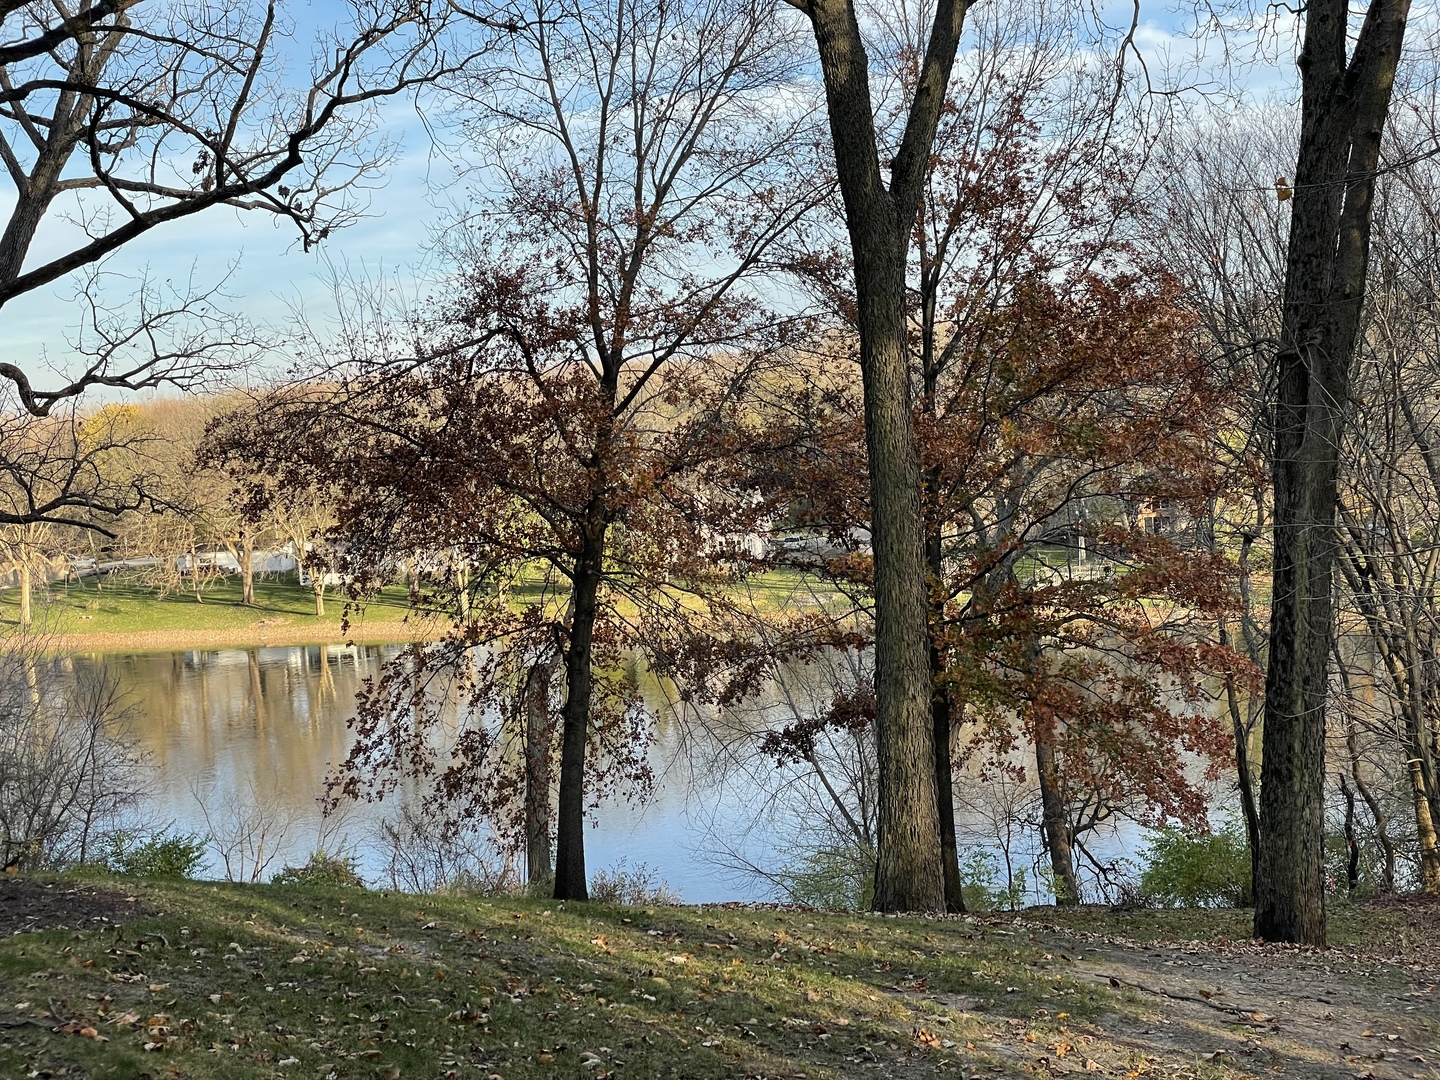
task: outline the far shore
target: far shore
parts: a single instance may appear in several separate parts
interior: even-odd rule
[[[234,575],[208,581],[199,600],[191,591],[160,590],[137,573],[37,590],[31,632],[49,653],[147,652],[351,643],[371,645],[434,639],[444,632],[444,626],[425,613],[411,609],[405,589],[389,587],[361,607],[348,606],[343,596],[327,597],[327,614],[315,615],[315,595],[292,575],[256,577],[254,604],[242,604],[241,583]],[[0,590],[0,635],[20,632],[16,589]]]
[[[164,652],[198,650],[261,648],[282,646],[355,644],[372,645],[427,640],[432,640],[438,635],[418,622],[390,621],[355,623],[342,632],[337,621],[331,633],[313,624],[288,625],[283,622],[207,630],[167,629],[45,635],[47,651],[64,654],[131,652]]]

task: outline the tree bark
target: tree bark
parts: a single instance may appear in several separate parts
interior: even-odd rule
[[[1276,352],[1277,396],[1274,418],[1274,567],[1271,634],[1262,751],[1260,876],[1256,882],[1255,935],[1265,940],[1324,945],[1323,816],[1326,681],[1333,625],[1331,596],[1339,446],[1364,293],[1375,172],[1410,0],[1372,0],[1347,64],[1348,4],[1343,0],[1314,0],[1306,6],[1304,43],[1298,62],[1302,80],[1301,132],[1294,187],[1280,346]]]
[[[1049,855],[1054,879],[1054,888],[1057,906],[1073,906],[1079,904],[1079,888],[1074,866],[1073,846],[1070,835],[1054,746],[1046,734],[1037,730],[1035,737],[1035,749],[1038,779],[1042,802],[1042,831],[1045,847]]]
[[[249,529],[242,529],[240,536],[239,555],[240,567],[242,578],[242,604],[246,606],[254,606],[255,602],[253,558],[254,554],[254,543],[253,536]]]
[[[875,566],[876,739],[878,768],[877,855],[874,908],[884,911],[945,911],[929,654],[928,609],[920,503],[920,472],[912,411],[905,289],[909,235],[918,214],[923,181],[968,5],[961,0],[938,0],[930,37],[914,89],[902,143],[892,163],[889,188],[882,177],[869,86],[868,62],[851,0],[791,0],[810,17],[825,86],[832,141],[854,259]]]
[[[527,672],[523,692],[522,714],[525,725],[525,831],[528,883],[533,890],[549,883],[554,876],[550,834],[550,764],[552,729],[550,706],[551,681],[554,668],[553,660],[548,659],[535,662]]]
[[[597,612],[599,587],[603,576],[603,560],[607,525],[597,512],[590,517],[582,551],[576,561],[572,584],[574,609],[564,654],[567,693],[562,712],[562,739],[558,802],[554,898],[558,900],[589,900],[584,851],[584,780],[592,691],[593,635]],[[591,506],[597,509],[602,496],[597,492]]]
[[[959,867],[954,801],[954,781],[951,754],[952,713],[950,699],[944,683],[945,668],[944,655],[937,643],[937,634],[944,614],[943,607],[932,602],[929,620],[931,638],[929,652],[932,695],[931,701],[935,778],[940,839],[940,852],[946,910],[951,913],[964,913],[966,909]],[[938,529],[931,528],[926,537],[926,562],[932,581],[939,581],[942,570],[942,547]]]
[[[32,566],[27,553],[22,547],[22,557],[18,565],[19,583],[19,624],[22,629],[28,629],[32,624]]]
[[[1421,766],[1418,759],[1412,758],[1407,763],[1413,789],[1418,845],[1420,850],[1422,891],[1427,895],[1440,894],[1440,845],[1421,773]]]

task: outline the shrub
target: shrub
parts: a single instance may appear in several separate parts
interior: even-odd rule
[[[203,866],[208,838],[200,834],[164,833],[145,836],[137,832],[121,830],[109,835],[100,862],[108,869],[123,876],[183,879],[195,877]]]
[[[774,878],[789,903],[823,909],[864,910],[870,906],[873,898],[873,875],[875,860],[873,852],[862,845],[851,843],[800,852]]]
[[[680,904],[680,897],[670,889],[666,880],[658,877],[656,871],[646,863],[641,863],[628,870],[623,859],[610,869],[600,871],[593,875],[589,884],[589,897],[594,902],[617,905],[638,906],[654,905],[671,906]]]
[[[311,854],[307,862],[301,867],[286,866],[272,878],[272,883],[279,885],[320,885],[363,889],[367,885],[357,869],[357,860],[352,857],[330,855],[321,849]]]
[[[1207,835],[1193,836],[1177,829],[1163,828],[1153,831],[1140,882],[1140,894],[1158,905],[1174,907],[1243,907],[1252,904],[1251,861],[1247,837],[1241,824],[1232,819],[1222,828]]]
[[[962,894],[967,911],[978,912],[1005,910],[1015,910],[1023,904],[1026,888],[1025,871],[1018,869],[1009,884],[1001,884],[1000,862],[994,852],[981,848],[967,850],[960,864]]]
[[[102,861],[108,834],[129,815],[144,793],[146,765],[143,753],[123,732],[126,711],[117,680],[110,674],[78,675],[63,670],[45,649],[54,642],[43,634],[0,634],[0,868],[36,869]]]
[[[442,822],[427,816],[422,809],[407,802],[396,816],[381,821],[377,837],[379,852],[385,862],[380,881],[396,891],[420,894],[456,892],[489,897],[522,895],[526,889],[514,860],[502,857],[484,834],[473,828],[447,832]]]

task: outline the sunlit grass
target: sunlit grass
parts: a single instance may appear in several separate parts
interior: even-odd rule
[[[241,605],[241,579],[228,574],[205,583],[199,601],[191,589],[165,590],[132,573],[108,578],[87,578],[75,583],[56,582],[47,589],[35,589],[34,602],[37,622],[47,632],[58,634],[122,634],[149,631],[231,630],[281,621],[338,634],[344,600],[331,590],[326,599],[326,616],[315,616],[312,589],[299,585],[295,575],[259,576],[255,579],[256,605]],[[366,619],[397,622],[407,614],[407,595],[403,587],[386,588],[366,606]],[[18,620],[18,589],[0,590],[0,627],[16,627]]]

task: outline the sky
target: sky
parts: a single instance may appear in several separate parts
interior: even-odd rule
[[[321,321],[333,309],[328,282],[336,270],[363,278],[393,277],[420,294],[435,283],[437,270],[425,254],[432,238],[465,199],[465,188],[456,182],[456,165],[434,147],[413,99],[386,102],[381,126],[398,151],[381,184],[368,192],[369,208],[363,220],[335,233],[311,253],[303,251],[292,228],[261,213],[219,208],[156,229],[124,248],[105,263],[107,297],[120,303],[143,275],[156,281],[191,282],[200,290],[222,287],[221,305],[281,334],[290,326],[298,307]],[[64,279],[7,305],[0,320],[0,353],[37,375],[46,367],[65,370],[75,362],[69,347],[80,313],[74,301],[77,280]],[[1169,59],[1188,56],[1194,44],[1175,33],[1185,16],[1157,3],[1145,7],[1136,40],[1158,80]],[[322,3],[296,3],[289,8],[295,21],[294,48],[303,48],[335,8]],[[31,264],[60,248],[66,230],[48,221],[37,242]],[[1245,77],[1263,89],[1267,79],[1282,87],[1288,79],[1288,63],[1252,69]],[[1126,3],[1105,16],[1112,25],[1128,22],[1130,7]]]

